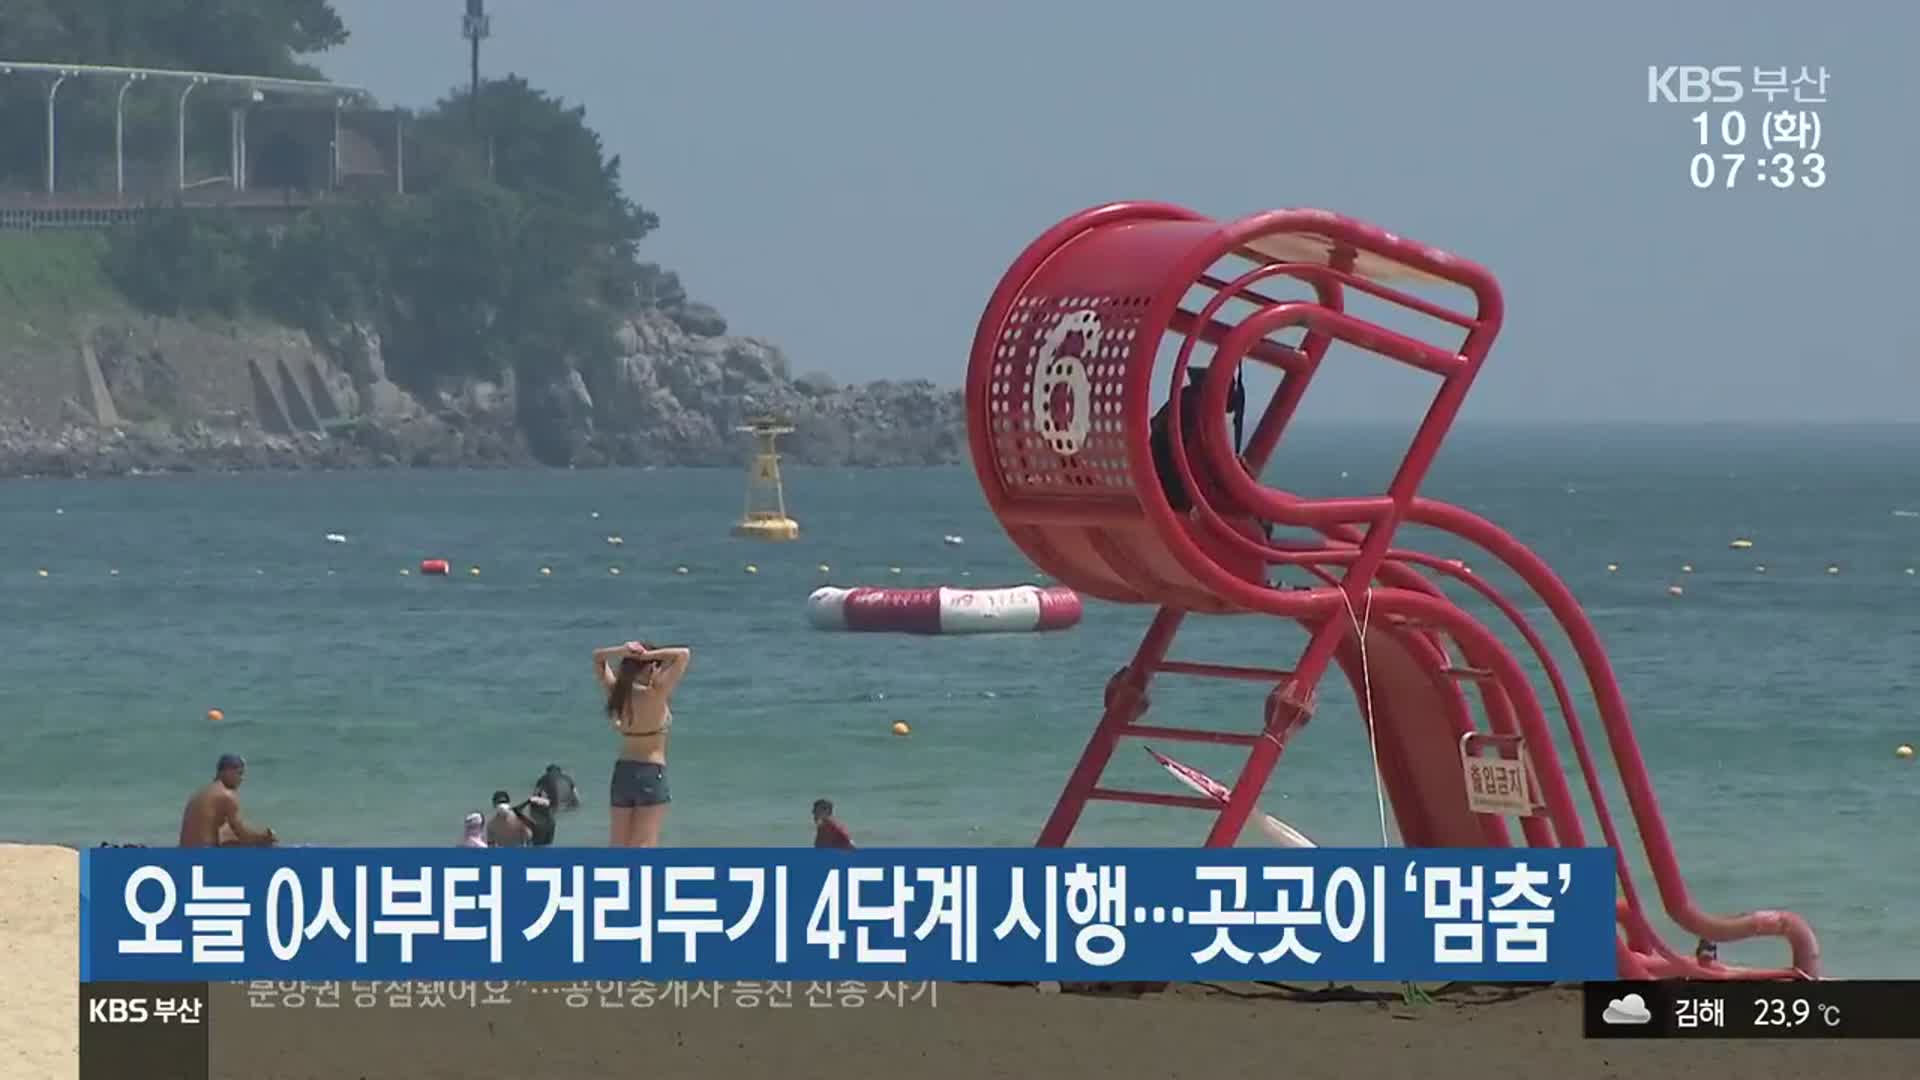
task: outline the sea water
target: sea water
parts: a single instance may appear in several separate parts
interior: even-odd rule
[[[184,801],[224,751],[246,755],[245,816],[295,843],[451,844],[496,787],[522,794],[550,761],[578,777],[584,809],[561,817],[560,844],[605,843],[605,793],[614,747],[588,657],[593,648],[634,638],[692,646],[696,658],[676,699],[667,841],[675,845],[809,843],[811,800],[832,798],[860,844],[1031,844],[1097,716],[1103,683],[1135,647],[1151,612],[1091,601],[1081,626],[1061,633],[937,638],[826,633],[808,628],[803,600],[819,584],[1000,586],[1036,579],[987,510],[971,468],[852,472],[792,467],[785,474],[800,541],[766,545],[728,537],[742,504],[743,476],[726,470],[640,470],[184,476],[0,483],[0,838],[77,844],[173,841]],[[1920,648],[1920,528],[1920,463],[1916,429],[1463,429],[1424,489],[1488,516],[1542,553],[1570,583],[1605,640],[1695,901],[1709,911],[1788,907],[1813,921],[1833,973],[1920,976],[1920,946],[1897,920],[1919,879],[1920,763],[1895,760],[1896,745],[1920,742],[1915,670]],[[1329,679],[1313,723],[1289,746],[1264,805],[1324,845],[1377,845],[1382,825],[1364,728],[1346,685]],[[1268,481],[1311,494],[1379,492],[1405,444],[1386,431],[1322,429],[1291,436]],[[1173,649],[1177,657],[1286,667],[1304,636],[1276,619],[1191,619]],[[1257,726],[1263,686],[1168,676],[1153,689],[1153,722],[1235,729]],[[1076,843],[1197,845],[1211,819],[1189,810],[1094,804]],[[1631,825],[1577,666],[1540,604],[1523,604],[1568,671],[1621,828]],[[1136,743],[1123,743],[1108,777],[1118,786],[1178,791]],[[1516,597],[1519,583],[1465,549],[1408,531],[1402,541],[1458,555]],[[1231,783],[1234,750],[1159,746]],[[1780,963],[1782,948],[1731,948],[1733,960]],[[421,577],[422,558],[447,558],[451,576]],[[1585,792],[1563,739],[1562,753],[1578,796]]]

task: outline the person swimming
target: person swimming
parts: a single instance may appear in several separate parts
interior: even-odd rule
[[[556,810],[577,809],[581,806],[574,779],[557,764],[549,764],[544,773],[536,782],[534,786],[536,790],[545,795]]]
[[[471,812],[465,815],[463,837],[457,846],[464,848],[485,848],[490,846],[486,834],[486,817],[478,812]]]
[[[665,773],[668,735],[674,721],[669,701],[690,664],[691,651],[685,647],[653,648],[644,642],[630,641],[624,645],[596,650],[592,656],[596,680],[606,694],[605,711],[622,742],[610,785],[610,847],[657,847],[670,796]]]

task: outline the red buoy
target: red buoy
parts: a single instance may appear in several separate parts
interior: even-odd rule
[[[420,563],[419,570],[424,575],[447,575],[450,571],[450,565],[446,559],[427,559]]]

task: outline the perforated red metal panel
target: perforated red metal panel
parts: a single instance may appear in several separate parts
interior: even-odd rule
[[[989,426],[996,465],[1009,496],[1130,494],[1131,484],[1123,434],[1122,401],[1130,354],[1139,342],[1140,320],[1149,298],[1137,296],[1026,296],[1016,301],[994,353],[989,396]],[[1140,362],[1152,364],[1151,352]]]

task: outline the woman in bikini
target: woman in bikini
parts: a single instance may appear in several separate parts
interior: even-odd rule
[[[670,800],[665,773],[667,738],[673,722],[669,699],[690,664],[690,650],[682,647],[656,648],[635,640],[620,646],[596,650],[593,659],[596,678],[606,694],[606,710],[613,728],[621,738],[621,750],[611,778],[610,847],[658,847],[661,828]]]

